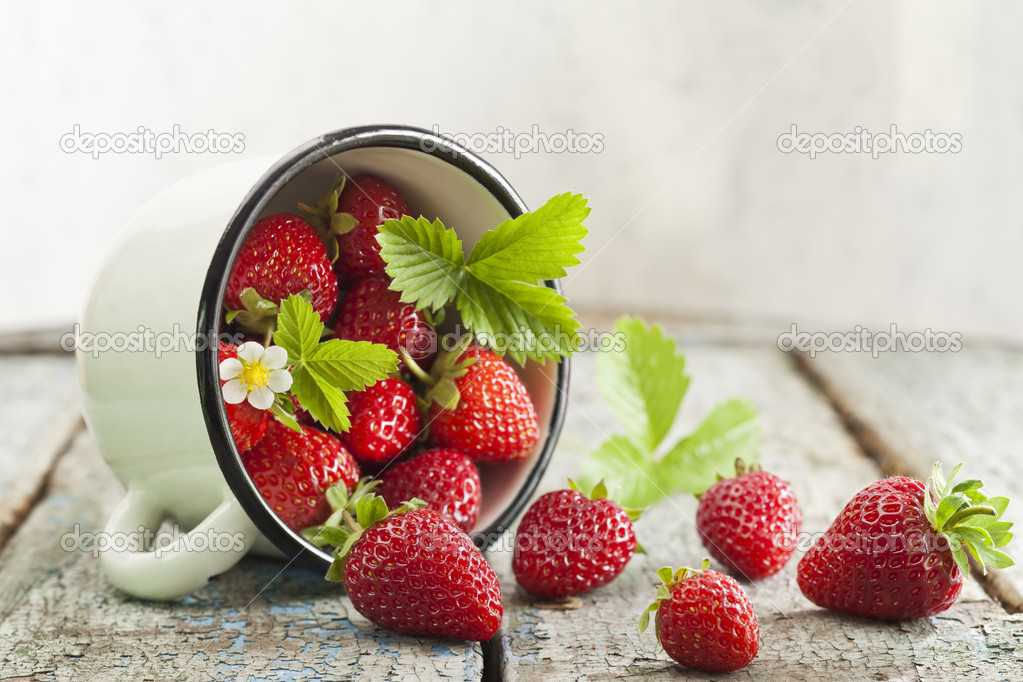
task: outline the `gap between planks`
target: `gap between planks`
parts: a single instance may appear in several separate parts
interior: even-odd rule
[[[894,444],[857,411],[852,401],[847,400],[844,394],[831,378],[804,352],[790,352],[790,356],[798,372],[825,397],[841,420],[845,428],[866,455],[876,462],[877,466],[887,476],[906,475],[925,481],[930,475],[932,464],[921,451]],[[1023,595],[999,570],[992,570],[984,574],[977,563],[970,556],[971,574],[989,596],[1009,614],[1023,613]]]

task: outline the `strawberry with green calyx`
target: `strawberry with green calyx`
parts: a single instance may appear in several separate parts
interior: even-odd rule
[[[366,476],[359,480],[353,488],[342,482],[336,483],[325,490],[325,499],[330,509],[330,513],[322,523],[301,529],[301,535],[309,542],[319,547],[326,547],[330,544],[322,533],[324,528],[338,526],[344,523],[343,512],[355,515],[357,502],[364,496],[374,493],[380,484],[379,480]]]
[[[699,496],[696,520],[696,526],[704,546],[714,558],[730,569],[750,579],[762,579],[774,574],[783,568],[796,548],[796,540],[802,524],[802,513],[790,486],[773,474],[762,470],[759,464],[746,465],[742,458],[737,458],[735,466],[735,476],[721,479]]]
[[[582,593],[610,583],[621,573],[636,551],[642,551],[636,541],[632,525],[642,511],[623,508],[607,497],[607,488],[602,480],[586,495],[570,478],[569,489],[544,494],[532,504],[523,517],[516,532],[512,567],[519,585],[533,595],[545,598],[562,598]]]
[[[1012,539],[1011,522],[1000,520],[1010,500],[1004,497],[986,497],[978,480],[953,482],[962,464],[955,467],[947,481],[937,463],[926,483],[904,476],[889,477],[868,486],[853,497],[827,531],[801,559],[797,572],[799,588],[810,601],[824,608],[863,617],[897,621],[930,616],[948,609],[958,598],[969,570],[968,556],[972,556],[985,574],[989,565],[1000,569],[1015,563],[1001,549]]]
[[[324,246],[312,226],[296,215],[284,213],[265,217],[258,221],[244,241],[232,266],[225,294],[228,322],[236,324],[247,331],[264,336],[272,331],[278,304],[289,296],[308,290],[309,300],[321,321],[326,321],[336,305],[338,293],[337,280]]]
[[[748,666],[759,652],[759,624],[751,602],[741,586],[731,577],[709,569],[709,560],[705,559],[701,570],[662,568],[657,573],[662,583],[657,585],[657,598],[640,617],[639,628],[642,633],[649,626],[650,612],[654,613],[655,633],[665,652],[679,664],[702,672],[717,673],[731,672]]]
[[[494,352],[475,343],[470,335],[465,335],[454,349],[439,354],[429,375],[424,372],[405,354],[406,365],[427,387],[424,400],[430,426],[428,441],[432,446],[456,449],[478,462],[503,462],[523,459],[529,455],[539,440],[538,418],[530,396],[514,369]]]
[[[337,174],[332,184],[313,206],[299,201],[297,206],[300,213],[314,228],[324,243],[331,263],[337,262],[338,254],[338,246],[337,237],[353,230],[359,222],[351,214],[338,211],[339,198],[344,189],[348,178],[342,174]]]
[[[452,519],[424,507],[424,502],[415,498],[391,512],[383,498],[369,493],[355,503],[355,515],[343,508],[340,525],[323,525],[318,531],[320,536],[335,547],[334,560],[326,576],[329,581],[342,582],[356,610],[376,625],[399,633],[480,641],[491,638],[500,626],[502,614],[500,585],[494,572],[472,541]]]

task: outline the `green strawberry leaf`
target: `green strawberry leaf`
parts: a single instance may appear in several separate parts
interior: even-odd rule
[[[521,365],[527,357],[540,361],[570,355],[578,344],[578,323],[562,296],[543,282],[567,274],[565,269],[579,263],[576,255],[584,250],[580,240],[588,233],[582,223],[590,211],[581,195],[564,194],[554,197],[539,209],[503,223],[485,234],[466,261],[460,240],[440,222],[408,217],[384,222],[377,237],[393,290],[401,292],[401,300],[435,312],[454,300],[464,324],[484,343],[491,339],[501,342],[490,344],[497,353],[507,353]]]
[[[648,325],[642,319],[625,317],[616,322],[613,331],[624,339],[624,347],[602,352],[597,359],[597,383],[604,397],[626,433],[613,435],[596,449],[584,464],[584,482],[590,484],[602,478],[619,490],[615,497],[623,507],[646,507],[675,492],[685,492],[700,495],[720,477],[735,476],[736,459],[756,462],[760,435],[757,413],[749,402],[733,399],[716,407],[692,433],[665,450],[664,442],[676,418],[690,381],[685,372],[685,358],[660,327]]]
[[[292,372],[293,382],[291,393],[296,396],[312,418],[327,428],[339,433],[345,432],[350,428],[349,411],[347,407],[347,398],[344,392],[332,385],[330,381],[302,366]]]
[[[583,223],[590,211],[585,199],[579,194],[566,193],[554,197],[538,209],[502,223],[482,237],[469,256],[467,263],[471,271],[484,281],[535,281],[565,277],[567,268],[580,263],[576,255],[584,250],[581,241],[588,233]]]
[[[289,364],[298,365],[311,355],[320,340],[324,328],[319,315],[308,302],[298,295],[293,295],[281,302],[277,323],[277,329],[273,336],[275,344],[288,351]]]
[[[625,337],[626,352],[602,352],[597,356],[596,381],[606,403],[612,408],[619,422],[631,439],[649,451],[655,450],[665,437],[672,425],[689,384],[690,377],[685,374],[685,358],[677,349],[674,340],[666,336],[660,326],[648,326],[642,319],[625,317],[614,323],[613,334]]]
[[[386,272],[393,280],[389,288],[401,292],[401,301],[415,303],[417,310],[425,308],[437,313],[460,291],[464,277],[464,256],[461,244],[453,229],[445,228],[439,219],[432,223],[423,217],[415,218],[404,216],[400,220],[388,219],[380,226],[377,240],[381,246],[381,255],[386,264]]]

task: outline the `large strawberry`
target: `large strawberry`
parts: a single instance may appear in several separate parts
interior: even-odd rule
[[[657,573],[663,584],[657,586],[657,598],[640,617],[640,631],[648,628],[650,613],[654,612],[656,636],[666,653],[677,662],[692,669],[712,673],[730,672],[746,667],[757,655],[759,647],[759,625],[752,604],[741,586],[730,576],[708,569],[710,561],[705,559],[702,570],[661,568]]]
[[[425,451],[406,461],[398,463],[384,473],[381,478],[379,492],[393,510],[414,497],[423,500],[429,508],[452,518],[466,532],[471,531],[475,524],[481,503],[481,487],[479,475],[471,460],[465,455],[455,450],[439,448]]]
[[[759,470],[758,466],[748,471],[741,459],[736,462],[736,477],[719,480],[700,496],[697,511],[696,526],[704,545],[712,556],[727,567],[751,579],[765,578],[778,572],[787,562],[794,551],[802,520],[802,514],[792,489],[774,474]]]
[[[300,426],[301,430],[296,431],[274,419],[263,438],[250,450],[242,455],[242,460],[246,470],[264,498],[282,520],[291,528],[297,531],[324,521],[330,513],[330,508],[324,493],[331,485],[340,482],[350,491],[356,486],[359,478],[358,465],[337,439],[330,435],[307,426]]]
[[[468,535],[449,517],[423,507],[422,500],[413,500],[390,513],[384,498],[368,493],[358,498],[354,515],[342,508],[340,525],[326,525],[316,530],[317,537],[335,546],[334,561],[327,575],[327,580],[342,581],[355,609],[378,626],[400,633],[480,641],[491,638],[500,625],[502,614],[501,589],[495,573]]]
[[[430,441],[433,445],[459,450],[478,462],[499,462],[522,459],[531,453],[539,438],[538,420],[532,401],[524,385],[512,367],[494,352],[473,342],[463,352],[459,349],[442,354],[434,364],[429,382],[433,384],[426,396],[429,403]]]
[[[411,387],[397,379],[384,379],[361,391],[349,393],[350,430],[340,436],[341,441],[358,461],[371,463],[388,462],[400,455],[414,443],[420,432],[420,419],[415,394]]]
[[[296,215],[283,213],[268,216],[258,221],[244,242],[233,264],[226,292],[226,303],[229,309],[228,321],[237,323],[249,331],[264,334],[273,327],[279,303],[290,295],[309,291],[313,308],[324,322],[329,317],[337,302],[337,281],[324,245],[312,226]]]
[[[251,406],[247,400],[234,404],[225,402],[225,409],[236,446],[239,452],[244,452],[254,446],[264,435],[273,419],[269,410],[261,410]],[[230,344],[219,343],[219,362],[231,358],[238,358],[238,347]],[[222,385],[228,382],[221,381]]]
[[[978,561],[985,572],[987,564],[1000,568],[1013,564],[1009,556],[995,548],[1004,547],[1011,538],[1011,523],[999,520],[1009,501],[1003,497],[987,498],[981,491],[981,481],[969,480],[953,484],[961,465],[956,466],[947,482],[937,464],[926,484],[904,476],[887,478],[867,486],[849,501],[828,530],[803,557],[798,566],[798,583],[804,595],[818,606],[854,615],[885,620],[902,620],[930,616],[948,609],[958,597],[969,569],[967,551]]]
[[[381,248],[376,238],[379,226],[389,219],[397,219],[410,214],[409,206],[393,186],[375,176],[359,175],[348,178],[340,175],[315,206],[300,204],[299,208],[317,228],[322,238],[329,242],[336,239],[336,269],[339,280],[347,285],[364,278],[384,276],[385,264],[380,254]]]
[[[539,597],[560,598],[581,593],[609,583],[619,575],[635,552],[637,545],[631,521],[638,517],[637,511],[623,509],[615,502],[606,498],[607,490],[602,482],[595,486],[589,496],[585,495],[570,480],[570,489],[547,493],[534,502],[523,517],[516,532],[512,567],[518,583],[527,591]]]
[[[427,366],[436,352],[437,340],[436,333],[426,321],[422,312],[416,310],[415,304],[401,302],[399,293],[388,288],[390,282],[383,278],[369,278],[356,283],[341,300],[338,316],[334,325],[334,331],[337,338],[383,344],[395,352],[406,351],[415,361]]]

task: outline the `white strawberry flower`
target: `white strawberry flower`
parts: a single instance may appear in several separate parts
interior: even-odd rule
[[[291,374],[284,368],[287,363],[288,353],[278,345],[265,348],[257,342],[242,343],[238,348],[237,358],[229,358],[222,361],[219,366],[220,377],[225,383],[222,390],[225,401],[230,404],[239,404],[247,399],[250,405],[256,409],[265,410],[272,406],[276,394],[289,390],[293,380]]]

